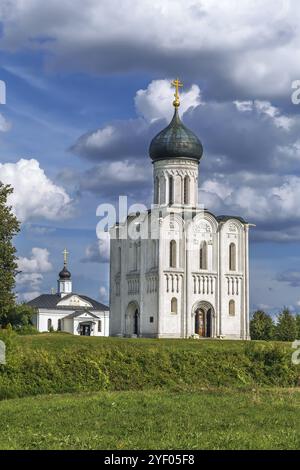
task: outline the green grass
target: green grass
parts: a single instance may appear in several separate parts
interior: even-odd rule
[[[300,391],[292,389],[258,389],[250,391],[241,390],[207,389],[194,392],[144,391],[106,392],[53,396],[42,396],[18,399],[3,400],[0,404],[0,449],[6,449],[297,449],[300,445]]]

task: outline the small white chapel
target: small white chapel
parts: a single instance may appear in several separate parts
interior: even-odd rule
[[[68,253],[66,249],[64,251],[64,264],[63,268],[59,273],[57,284],[57,293],[43,294],[26,303],[34,308],[36,312],[33,319],[34,325],[39,332],[56,331],[61,331],[70,333],[75,335],[92,336],[109,336],[109,307],[87,296],[73,292],[72,281],[71,274],[67,267],[67,259]]]

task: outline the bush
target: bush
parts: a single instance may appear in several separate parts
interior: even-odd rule
[[[32,325],[25,325],[15,330],[19,335],[28,335],[39,334],[38,330]]]
[[[171,390],[198,390],[204,387],[247,387],[273,385],[284,387],[296,386],[299,375],[299,367],[291,364],[291,349],[281,344],[248,342],[192,341],[184,340],[173,341],[121,340],[116,339],[78,338],[69,335],[55,334],[43,334],[31,337],[20,338],[14,332],[10,332],[13,338],[6,365],[0,366],[0,398],[5,398],[38,394],[76,392],[80,391],[164,389]]]

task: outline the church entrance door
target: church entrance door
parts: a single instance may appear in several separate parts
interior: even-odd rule
[[[201,309],[197,309],[195,313],[195,334],[197,334],[202,337],[206,336],[205,335],[205,312]]]
[[[139,336],[140,334],[140,314],[139,307],[136,301],[133,301],[128,304],[125,315],[125,335],[130,337],[133,336]]]
[[[212,335],[212,312],[211,308],[205,310],[201,308],[198,308],[195,312],[195,334],[199,335],[201,337],[211,337]]]
[[[91,326],[89,325],[80,325],[80,335],[85,336],[90,336],[91,334]]]
[[[138,310],[135,310],[134,317],[134,329],[133,334],[138,335],[139,330],[138,323],[139,319],[138,314]]]

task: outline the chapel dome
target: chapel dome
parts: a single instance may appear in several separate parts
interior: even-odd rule
[[[203,148],[201,142],[195,134],[182,123],[178,113],[178,107],[175,107],[174,115],[168,126],[157,134],[152,140],[149,149],[149,153],[150,157],[153,161],[169,159],[187,159],[199,162],[203,153]]]
[[[71,279],[71,274],[68,269],[67,269],[65,265],[62,270],[59,273],[59,279],[62,280],[66,280]]]

